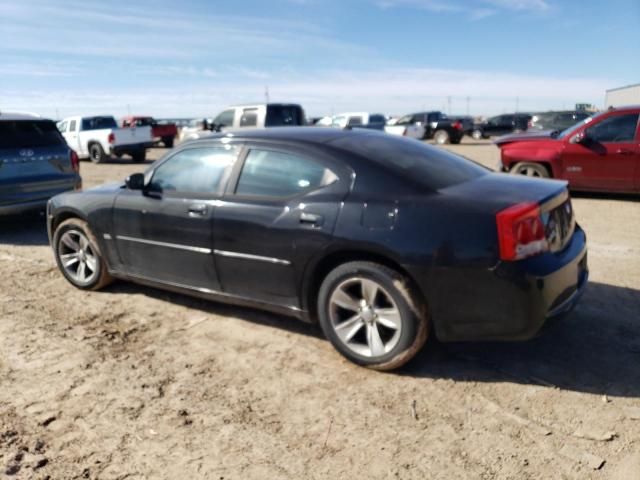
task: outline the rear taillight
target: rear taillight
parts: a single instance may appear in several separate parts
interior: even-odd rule
[[[115,135],[112,131],[108,136],[108,143],[111,144],[115,143]]]
[[[74,150],[70,150],[70,161],[72,168],[74,172],[79,173],[80,168],[79,159],[79,158],[77,154]]]
[[[527,123],[527,127],[528,129],[533,128],[533,121],[531,120],[530,119]]]
[[[463,127],[461,122],[460,121],[456,121],[452,123],[452,127],[457,130],[461,130]]]
[[[545,233],[545,227],[540,214],[540,209],[538,203],[521,203],[508,208],[498,213],[496,217],[500,252],[500,259],[507,261],[515,261],[547,251],[549,247]]]

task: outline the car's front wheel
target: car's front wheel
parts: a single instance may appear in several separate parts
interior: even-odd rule
[[[540,178],[549,178],[550,174],[545,166],[537,163],[527,162],[518,162],[510,171],[510,173]]]
[[[64,221],[56,228],[53,238],[53,245],[56,263],[66,279],[77,288],[88,290],[98,290],[111,282],[112,278],[108,272],[106,264],[94,235],[85,221],[77,218],[73,218]]]
[[[391,370],[400,367],[412,359],[425,343],[428,335],[428,322],[426,309],[413,291],[407,278],[394,270],[380,264],[369,262],[349,262],[336,268],[326,277],[321,286],[318,301],[318,312],[320,324],[325,335],[342,355],[357,364],[380,370]]]

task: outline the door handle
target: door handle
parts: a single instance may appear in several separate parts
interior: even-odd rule
[[[622,148],[621,148],[617,150],[616,151],[617,154],[628,155],[632,155],[634,152],[631,150],[626,149]]]
[[[207,205],[203,204],[194,204],[189,206],[188,211],[189,215],[192,216],[202,216],[206,215],[208,208],[207,210]]]
[[[300,223],[314,226],[319,227],[323,225],[324,219],[321,215],[314,214],[310,213],[302,212],[300,215]]]

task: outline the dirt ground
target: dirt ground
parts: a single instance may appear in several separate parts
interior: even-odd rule
[[[588,290],[574,313],[533,341],[516,344],[441,344],[432,339],[418,358],[400,372],[384,374],[360,368],[342,359],[315,327],[262,312],[216,304],[121,282],[94,294],[73,289],[58,272],[48,245],[42,216],[3,219],[0,223],[0,477],[24,479],[361,479],[640,479],[640,198],[576,195],[573,200],[579,221],[588,234],[591,278]],[[142,167],[123,161],[117,164],[81,166],[86,188],[108,180],[119,180]],[[467,142],[451,149],[490,166],[496,164],[497,152],[492,144]],[[153,150],[149,157],[158,158],[164,150]]]

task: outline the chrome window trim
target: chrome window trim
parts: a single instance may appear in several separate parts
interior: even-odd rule
[[[292,263],[290,261],[276,258],[235,252],[221,250],[213,250],[214,254],[225,257],[252,260],[284,265],[289,265]]]
[[[176,249],[189,251],[197,253],[207,254],[211,254],[212,250],[208,248],[198,247],[172,243],[149,240],[132,237],[122,235],[118,235],[115,237],[119,240],[121,240],[158,246]]]

